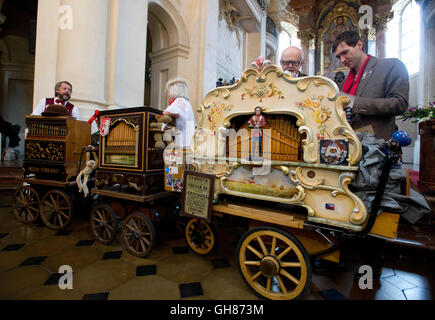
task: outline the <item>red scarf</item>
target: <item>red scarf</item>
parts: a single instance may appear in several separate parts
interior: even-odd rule
[[[343,92],[355,96],[357,90],[359,85],[359,83],[364,72],[366,66],[371,56],[369,55],[368,54],[367,58],[358,74],[355,80],[355,70],[353,69],[350,71],[343,86]]]

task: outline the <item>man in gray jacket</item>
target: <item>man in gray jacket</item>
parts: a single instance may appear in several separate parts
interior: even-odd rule
[[[395,117],[404,113],[408,107],[409,85],[409,76],[405,66],[399,59],[383,59],[370,56],[362,51],[363,43],[357,31],[345,31],[338,36],[333,44],[332,51],[335,55],[350,71],[343,86],[343,93],[351,97],[350,110],[350,124],[355,131],[372,133],[376,138],[388,141],[395,130]],[[384,250],[385,240],[368,237],[359,245],[364,264],[372,267],[374,280],[380,278],[384,261]],[[357,279],[363,275],[357,272],[354,277]]]
[[[383,59],[374,57],[364,53],[362,49],[363,45],[362,41],[359,35],[356,31],[345,31],[338,36],[333,44],[332,51],[339,60],[346,66],[351,69],[347,78],[343,86],[343,93],[348,94],[351,99],[350,109],[351,117],[351,125],[356,131],[373,133],[377,138],[382,138],[388,141],[395,130],[395,117],[403,114],[408,109],[409,83],[409,77],[408,72],[404,64],[399,59]]]

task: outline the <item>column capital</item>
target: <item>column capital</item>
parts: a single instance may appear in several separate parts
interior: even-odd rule
[[[311,41],[312,40],[316,38],[316,32],[311,29],[304,29],[306,30],[302,30],[298,31],[297,36],[301,41],[302,44],[306,46],[309,46]]]
[[[375,15],[375,19],[374,23],[376,31],[377,32],[383,31],[386,30],[387,26],[387,24],[394,16],[394,12],[392,11],[386,11],[388,12],[376,13]]]

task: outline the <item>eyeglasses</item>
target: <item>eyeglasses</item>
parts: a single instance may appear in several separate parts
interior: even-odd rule
[[[297,67],[301,64],[302,60],[297,61],[285,60],[280,60],[281,64],[284,65],[290,65],[290,64],[296,67]]]

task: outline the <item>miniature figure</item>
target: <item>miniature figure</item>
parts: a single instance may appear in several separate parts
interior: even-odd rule
[[[255,109],[255,115],[251,117],[248,123],[249,128],[252,128],[251,133],[251,154],[248,160],[261,160],[260,153],[260,149],[262,141],[263,131],[262,129],[266,124],[265,118],[262,114],[262,109],[259,105]],[[258,154],[258,157],[255,155]]]

